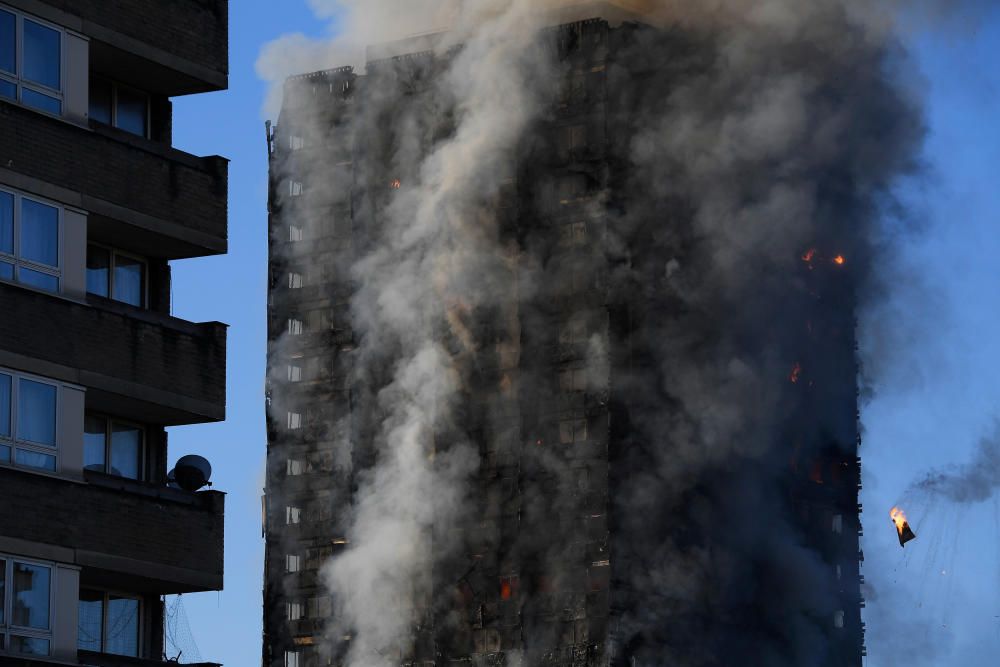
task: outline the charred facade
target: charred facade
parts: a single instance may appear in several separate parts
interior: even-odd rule
[[[443,196],[455,177],[436,161],[439,149],[465,131],[463,99],[446,84],[464,47],[441,48],[433,37],[377,50],[361,76],[348,66],[289,79],[280,120],[268,133],[271,178],[264,664],[268,667],[332,664],[730,665],[734,655],[767,665],[860,665],[863,656],[855,312],[873,251],[868,231],[883,176],[899,167],[890,160],[873,166],[872,184],[855,174],[862,143],[790,167],[779,154],[716,176],[732,179],[729,194],[751,206],[776,181],[811,192],[810,218],[785,239],[772,229],[733,250],[710,225],[691,163],[706,156],[673,153],[656,139],[686,97],[717,93],[724,55],[717,35],[593,19],[541,30],[530,51],[542,64],[523,77],[537,106],[508,144],[482,152],[487,179],[473,178],[460,206]],[[397,582],[391,567],[365,591],[345,583],[359,541],[386,539],[365,520],[373,499],[410,482],[391,474],[395,432],[408,425],[391,411],[437,377],[400,378],[413,353],[404,334],[378,329],[380,309],[422,309],[434,354],[443,355],[450,389],[422,421],[428,444],[413,466],[450,466],[460,485],[440,489],[448,507],[433,507],[406,547],[438,551],[399,558],[422,565]],[[859,93],[871,96],[871,109],[855,109],[858,135],[876,136],[880,118],[909,111],[877,74],[855,76],[846,64],[799,45],[803,68],[823,71],[811,102],[837,107]],[[419,230],[396,226],[427,204],[448,223],[430,237],[448,251],[419,255],[431,299],[417,304],[391,300],[408,289],[371,291],[394,261],[411,262]],[[367,654],[358,626],[368,621],[350,606],[369,604],[405,622]],[[409,507],[396,507],[401,525],[409,528]],[[733,104],[740,104],[741,82],[730,82]],[[412,501],[436,505],[416,490]]]

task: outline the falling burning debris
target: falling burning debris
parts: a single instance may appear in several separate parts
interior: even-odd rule
[[[898,507],[894,507],[890,512],[890,516],[896,528],[900,545],[902,548],[908,542],[916,538],[915,534],[912,530],[907,520],[905,512]]]
[[[791,383],[796,384],[798,383],[801,377],[802,371],[802,367],[800,363],[795,363],[789,375],[789,379]]]
[[[846,260],[844,256],[842,255],[837,255],[833,260],[834,264],[839,265],[837,266],[842,266],[846,264]]]

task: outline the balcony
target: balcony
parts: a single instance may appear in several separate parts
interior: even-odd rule
[[[0,313],[13,316],[0,316],[0,366],[6,366],[87,387],[87,408],[125,415],[150,423],[172,425],[220,421],[225,418],[226,326],[215,322],[197,324],[95,298],[93,306],[0,282]]]
[[[112,128],[96,125],[91,130],[12,104],[0,101],[0,123],[5,129],[0,135],[0,182],[86,210],[90,215],[89,224],[98,230],[113,223],[116,235],[136,251],[164,260],[225,253],[227,249],[227,210],[228,160],[216,156],[200,158]]]
[[[10,5],[86,35],[91,41],[91,64],[107,74],[115,74],[119,80],[141,80],[153,83],[161,89],[151,91],[171,96],[225,89],[228,82],[228,0],[173,0],[167,3],[157,0],[131,0],[110,4],[105,0],[47,0],[42,4],[26,0],[4,0]]]
[[[192,493],[86,471],[83,482],[0,467],[0,488],[4,489],[4,503],[0,504],[0,525],[4,526],[4,540],[45,544],[51,547],[53,560],[82,566],[81,581],[87,585],[109,587],[150,594],[181,593],[223,589],[223,571],[224,493],[213,491]]]

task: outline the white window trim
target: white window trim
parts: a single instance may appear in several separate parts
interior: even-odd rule
[[[13,102],[27,109],[53,117],[61,118],[65,115],[66,105],[65,98],[67,62],[66,45],[66,28],[32,15],[15,9],[5,4],[0,4],[1,9],[15,16],[15,47],[16,73],[12,75],[4,71],[0,71],[0,79],[16,85],[16,102],[5,97],[0,99],[7,102]],[[25,19],[59,32],[60,48],[60,90],[54,90],[45,85],[25,80],[23,76],[23,66],[24,62],[23,53],[23,23]],[[60,114],[54,114],[48,111],[26,104],[22,100],[24,87],[35,92],[58,99],[60,104]]]
[[[62,269],[65,263],[65,207],[56,202],[4,186],[0,186],[0,192],[11,195],[14,199],[13,210],[13,255],[0,251],[0,261],[14,265],[14,277],[10,279],[4,279],[0,278],[0,282],[16,285],[48,294],[63,294],[64,284]],[[22,207],[24,199],[53,208],[57,211],[57,243],[58,247],[57,260],[58,265],[54,267],[20,258],[20,247]],[[55,277],[57,281],[57,288],[55,292],[51,292],[19,280],[19,271],[21,267]]]
[[[99,247],[109,252],[108,296],[106,297],[88,291],[87,294],[92,294],[101,298],[105,298],[127,306],[133,305],[113,298],[114,290],[114,283],[115,257],[119,255],[138,261],[142,266],[142,304],[136,307],[149,310],[149,263],[146,258],[103,243],[88,240],[87,244],[88,252],[90,246]]]
[[[103,471],[97,471],[110,475],[114,474],[109,472],[111,448],[111,436],[113,432],[113,425],[116,424],[136,428],[140,433],[138,472],[139,476],[136,481],[146,481],[147,447],[148,436],[146,426],[143,424],[113,417],[103,413],[86,411],[84,418],[92,417],[101,419],[105,421],[105,462]],[[133,479],[127,477],[121,479]],[[86,432],[84,427],[84,437]]]
[[[51,656],[55,637],[56,602],[57,598],[56,590],[58,583],[57,576],[58,569],[55,563],[17,556],[4,553],[0,553],[0,560],[6,561],[4,588],[4,599],[0,600],[4,613],[4,625],[0,627],[0,635],[4,638],[3,649],[0,649],[0,655],[27,655],[11,651],[10,638],[12,634],[17,636],[42,639],[49,641],[49,656]],[[49,628],[45,630],[30,628],[24,628],[12,625],[13,569],[14,561],[30,565],[49,569]]]
[[[107,630],[108,601],[110,596],[138,601],[137,618],[137,628],[138,632],[137,643],[137,655],[128,657],[142,658],[144,645],[143,623],[145,610],[142,598],[134,593],[85,586],[81,586],[80,589],[102,594],[103,598],[102,602],[101,647],[100,653],[104,653],[106,640],[105,634]],[[75,644],[79,647],[79,636]]]
[[[15,371],[0,367],[0,374],[7,375],[12,378],[11,386],[10,411],[10,436],[0,435],[0,445],[11,448],[9,461],[0,461],[0,466],[16,467],[21,470],[36,471],[47,474],[58,474],[60,470],[59,459],[60,408],[62,384],[51,379]],[[18,439],[18,405],[21,379],[27,380],[54,387],[56,391],[55,418],[55,429],[56,443],[51,447],[44,444]],[[54,457],[55,470],[49,470],[16,464],[16,454],[18,449]]]

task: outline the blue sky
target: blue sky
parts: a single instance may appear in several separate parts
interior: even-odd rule
[[[900,551],[886,514],[912,479],[930,467],[963,462],[1000,410],[1000,309],[996,308],[1000,274],[1000,235],[997,231],[1000,196],[996,174],[1000,158],[1000,13],[993,12],[988,23],[966,31],[915,35],[910,39],[923,79],[912,83],[925,89],[930,125],[926,174],[903,191],[912,211],[926,223],[923,234],[898,241],[900,260],[927,278],[921,286],[902,280],[894,294],[895,350],[871,402],[864,407],[865,513],[865,574],[872,587],[866,612],[870,667],[959,665],[970,667],[994,666],[1000,647],[1000,526],[996,504],[966,509],[916,503],[919,540]],[[322,37],[329,28],[313,16],[304,1],[243,0],[231,4],[231,90],[175,100],[175,146],[195,154],[219,154],[230,158],[230,252],[227,256],[174,262],[174,315],[194,321],[220,320],[230,324],[227,423],[170,429],[171,461],[186,453],[201,453],[213,461],[215,488],[227,492],[225,592],[186,596],[185,605],[202,657],[236,667],[260,664],[262,556],[260,513],[265,446],[263,407],[267,241],[266,226],[266,156],[261,108],[266,88],[253,66],[264,43],[290,32]],[[892,637],[898,636],[922,650],[910,658]]]

